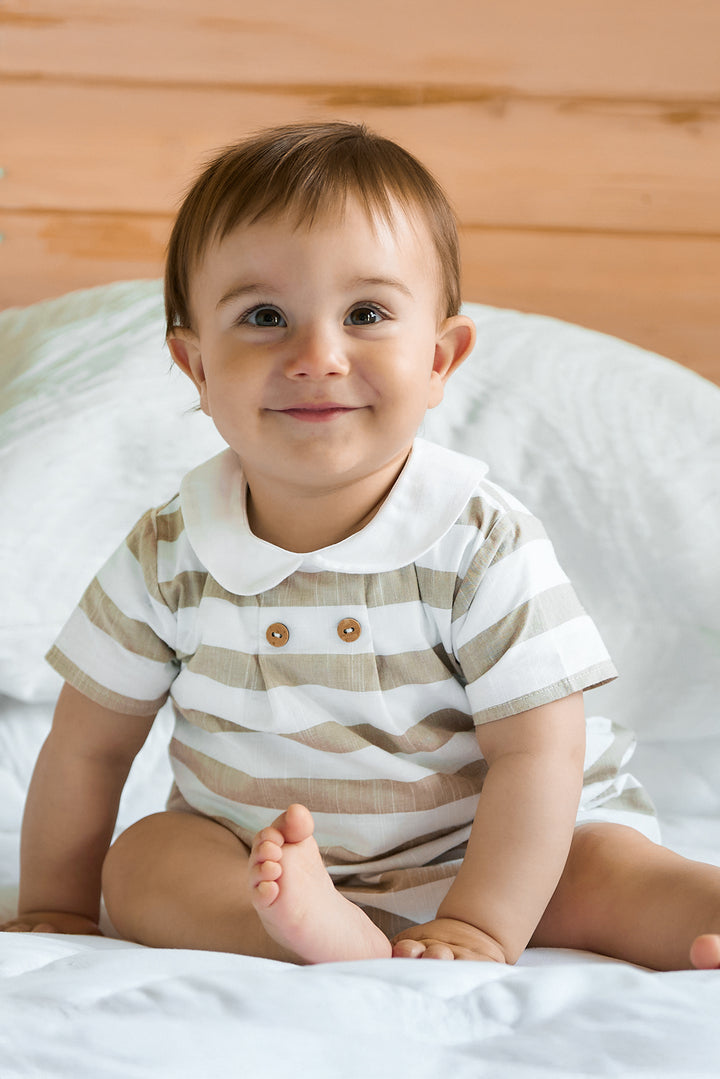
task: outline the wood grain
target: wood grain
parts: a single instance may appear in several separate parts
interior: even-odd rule
[[[104,85],[81,86],[48,80],[18,83],[0,79],[0,112],[5,116],[3,150],[8,165],[0,189],[0,206],[14,208],[167,213],[174,211],[183,190],[209,152],[263,126],[301,119],[357,119],[404,144],[432,169],[449,192],[463,225],[581,228],[720,235],[720,99],[681,123],[664,105],[596,104],[571,100],[552,104],[541,100],[473,101],[391,106],[332,101],[333,91],[295,88],[293,93],[208,88],[198,89],[128,86],[121,91]]]
[[[4,0],[0,12],[4,43],[0,73],[60,75],[82,80],[167,83],[175,85],[357,84],[376,88],[403,87],[406,95],[425,85],[441,89],[460,85],[532,95],[626,97],[669,102],[715,100],[720,92],[718,57],[720,11],[716,0],[519,0],[413,0],[413,5],[385,0],[313,0],[277,0],[258,9],[229,0],[93,0]]]
[[[624,339],[691,367],[706,378],[720,384],[718,296],[720,277],[720,238],[712,239],[616,234],[472,229],[463,232],[464,296],[468,300],[549,315]]]
[[[0,307],[21,306],[79,289],[120,280],[155,278],[161,275],[164,249],[171,222],[171,218],[121,214],[43,213],[23,212],[0,213],[0,261],[3,271],[0,277]]]

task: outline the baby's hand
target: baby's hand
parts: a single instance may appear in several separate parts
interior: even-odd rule
[[[429,922],[408,928],[397,935],[393,940],[393,957],[408,958],[452,959],[505,962],[505,958],[497,942],[477,928],[465,922],[450,918],[437,918]]]
[[[96,923],[84,916],[63,912],[46,912],[27,912],[15,918],[0,924],[0,932],[35,932],[83,935],[102,935],[101,931]]]

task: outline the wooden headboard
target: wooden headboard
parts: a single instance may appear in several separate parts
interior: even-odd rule
[[[720,6],[716,0],[375,0],[273,0],[265,5],[229,0],[1,0],[0,5],[0,107],[2,138],[0,193],[0,306],[26,304],[74,289],[121,279],[159,276],[170,220],[187,183],[211,150],[267,124],[312,118],[356,118],[403,143],[429,165],[448,191],[461,219],[466,300],[548,314],[616,335],[674,358],[720,383]]]

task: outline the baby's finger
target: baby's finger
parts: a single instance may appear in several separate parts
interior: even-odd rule
[[[453,950],[449,945],[442,943],[432,943],[426,949],[422,957],[426,959],[433,959],[452,960],[456,957]]]
[[[399,958],[420,958],[425,952],[425,945],[420,941],[409,939],[404,939],[396,942],[393,946],[392,956]]]

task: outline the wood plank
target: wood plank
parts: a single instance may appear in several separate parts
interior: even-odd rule
[[[71,78],[176,83],[287,85],[300,82],[377,87],[375,92],[412,83],[419,87],[467,86],[525,94],[620,96],[669,101],[715,98],[720,91],[720,6],[713,0],[606,0],[587,3],[576,0],[443,0],[414,0],[412,8],[385,0],[328,0],[278,0],[255,12],[233,0],[174,0],[170,13],[165,0],[23,0],[4,0],[0,13],[4,44],[0,66],[3,73],[61,75]]]
[[[360,120],[405,144],[430,166],[447,188],[463,223],[476,225],[614,229],[720,234],[720,102],[703,108],[685,123],[671,122],[664,106],[577,103],[560,106],[532,100],[508,101],[504,107],[485,102],[386,107],[329,104],[325,92],[288,94],[248,93],[232,90],[135,87],[78,86],[44,81],[20,82],[1,80],[0,110],[5,120],[0,207],[92,211],[172,212],[187,182],[210,151],[264,125],[303,118]]]
[[[475,228],[462,231],[466,300],[546,314],[618,336],[679,361],[720,384],[720,319],[717,302],[717,283],[720,278],[720,241],[671,237],[639,237]],[[77,289],[124,279],[160,277],[163,253],[171,219],[157,216],[30,213],[5,212],[0,218],[4,241],[0,247],[0,306],[22,305]]]
[[[171,225],[171,218],[148,215],[17,213],[0,213],[0,308],[22,306],[71,291],[120,280],[155,278],[161,276],[165,246]]]
[[[720,384],[720,311],[718,307],[718,283],[720,279],[720,238],[692,238],[488,229],[469,229],[463,232],[464,299],[548,315],[616,336],[686,365],[708,379]]]

